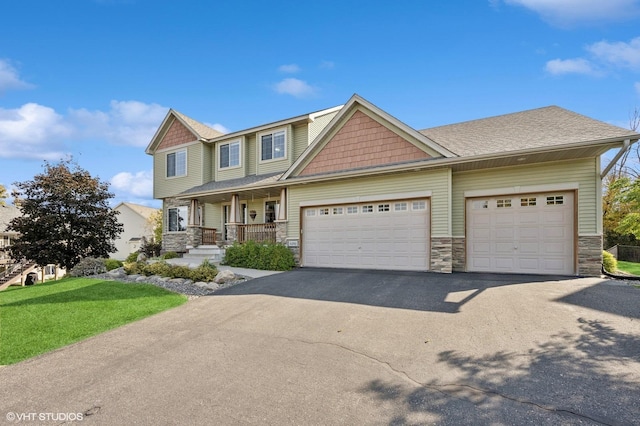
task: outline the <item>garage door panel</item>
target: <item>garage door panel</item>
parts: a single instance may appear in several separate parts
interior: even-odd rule
[[[486,271],[564,274],[571,274],[575,273],[574,245],[575,231],[574,226],[573,193],[553,194],[528,194],[510,199],[501,197],[471,200],[467,200],[467,269],[471,271]]]
[[[303,266],[351,267],[355,268],[386,269],[428,270],[429,257],[429,217],[428,200],[417,200],[405,202],[384,202],[356,204],[303,209]],[[319,213],[314,216],[306,212],[314,209]],[[318,214],[326,208],[330,214],[325,215]],[[333,214],[341,210],[342,214]]]

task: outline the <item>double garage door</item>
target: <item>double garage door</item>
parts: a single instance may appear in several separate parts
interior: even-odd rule
[[[429,269],[430,231],[429,199],[414,199],[410,200],[328,205],[313,207],[307,207],[302,210],[302,265],[310,267],[356,268],[423,271]]]
[[[467,199],[467,270],[473,271],[531,273],[544,274],[574,274],[574,193],[545,193],[508,196]]]

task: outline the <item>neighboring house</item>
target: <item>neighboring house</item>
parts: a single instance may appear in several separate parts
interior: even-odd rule
[[[154,160],[154,197],[163,200],[164,226],[163,249],[184,252],[204,243],[242,241],[249,239],[270,240],[284,243],[294,251],[301,266],[432,271],[480,271],[580,275],[600,275],[602,242],[601,184],[609,167],[601,168],[600,155],[613,148],[627,149],[640,135],[554,106],[417,131],[355,94],[344,106],[307,114],[223,135],[171,109],[146,150]]]
[[[20,211],[16,206],[6,204],[4,205],[0,205],[0,271],[2,271],[6,264],[12,263],[7,250],[13,239],[17,238],[18,234],[13,231],[9,231],[7,228],[11,220],[21,215]]]
[[[129,254],[138,251],[143,243],[143,238],[148,241],[152,241],[154,236],[154,231],[153,226],[149,220],[153,213],[157,212],[158,209],[136,204],[126,202],[122,202],[113,209],[119,212],[117,217],[119,222],[123,225],[123,231],[115,242],[116,250],[112,256],[114,259],[125,260]]]

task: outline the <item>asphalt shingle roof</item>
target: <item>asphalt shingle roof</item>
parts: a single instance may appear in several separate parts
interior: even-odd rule
[[[189,189],[181,193],[181,195],[203,192],[217,191],[232,188],[258,186],[275,182],[282,176],[283,172],[274,173],[259,175],[250,175],[245,177],[220,181],[212,181]]]
[[[191,129],[197,133],[200,138],[209,139],[221,136],[224,134],[216,130],[187,116],[177,111],[173,110],[176,116],[183,120]]]
[[[556,106],[549,106],[541,108],[421,130],[422,134],[462,157],[548,147],[629,136],[633,139],[639,137],[636,132],[599,121]]]

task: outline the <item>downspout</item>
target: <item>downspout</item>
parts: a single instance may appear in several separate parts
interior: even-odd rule
[[[601,173],[600,178],[603,179],[613,167],[616,163],[624,154],[630,148],[631,144],[631,143],[630,139],[625,139],[624,142],[623,146],[620,150],[610,162],[604,169]]]

